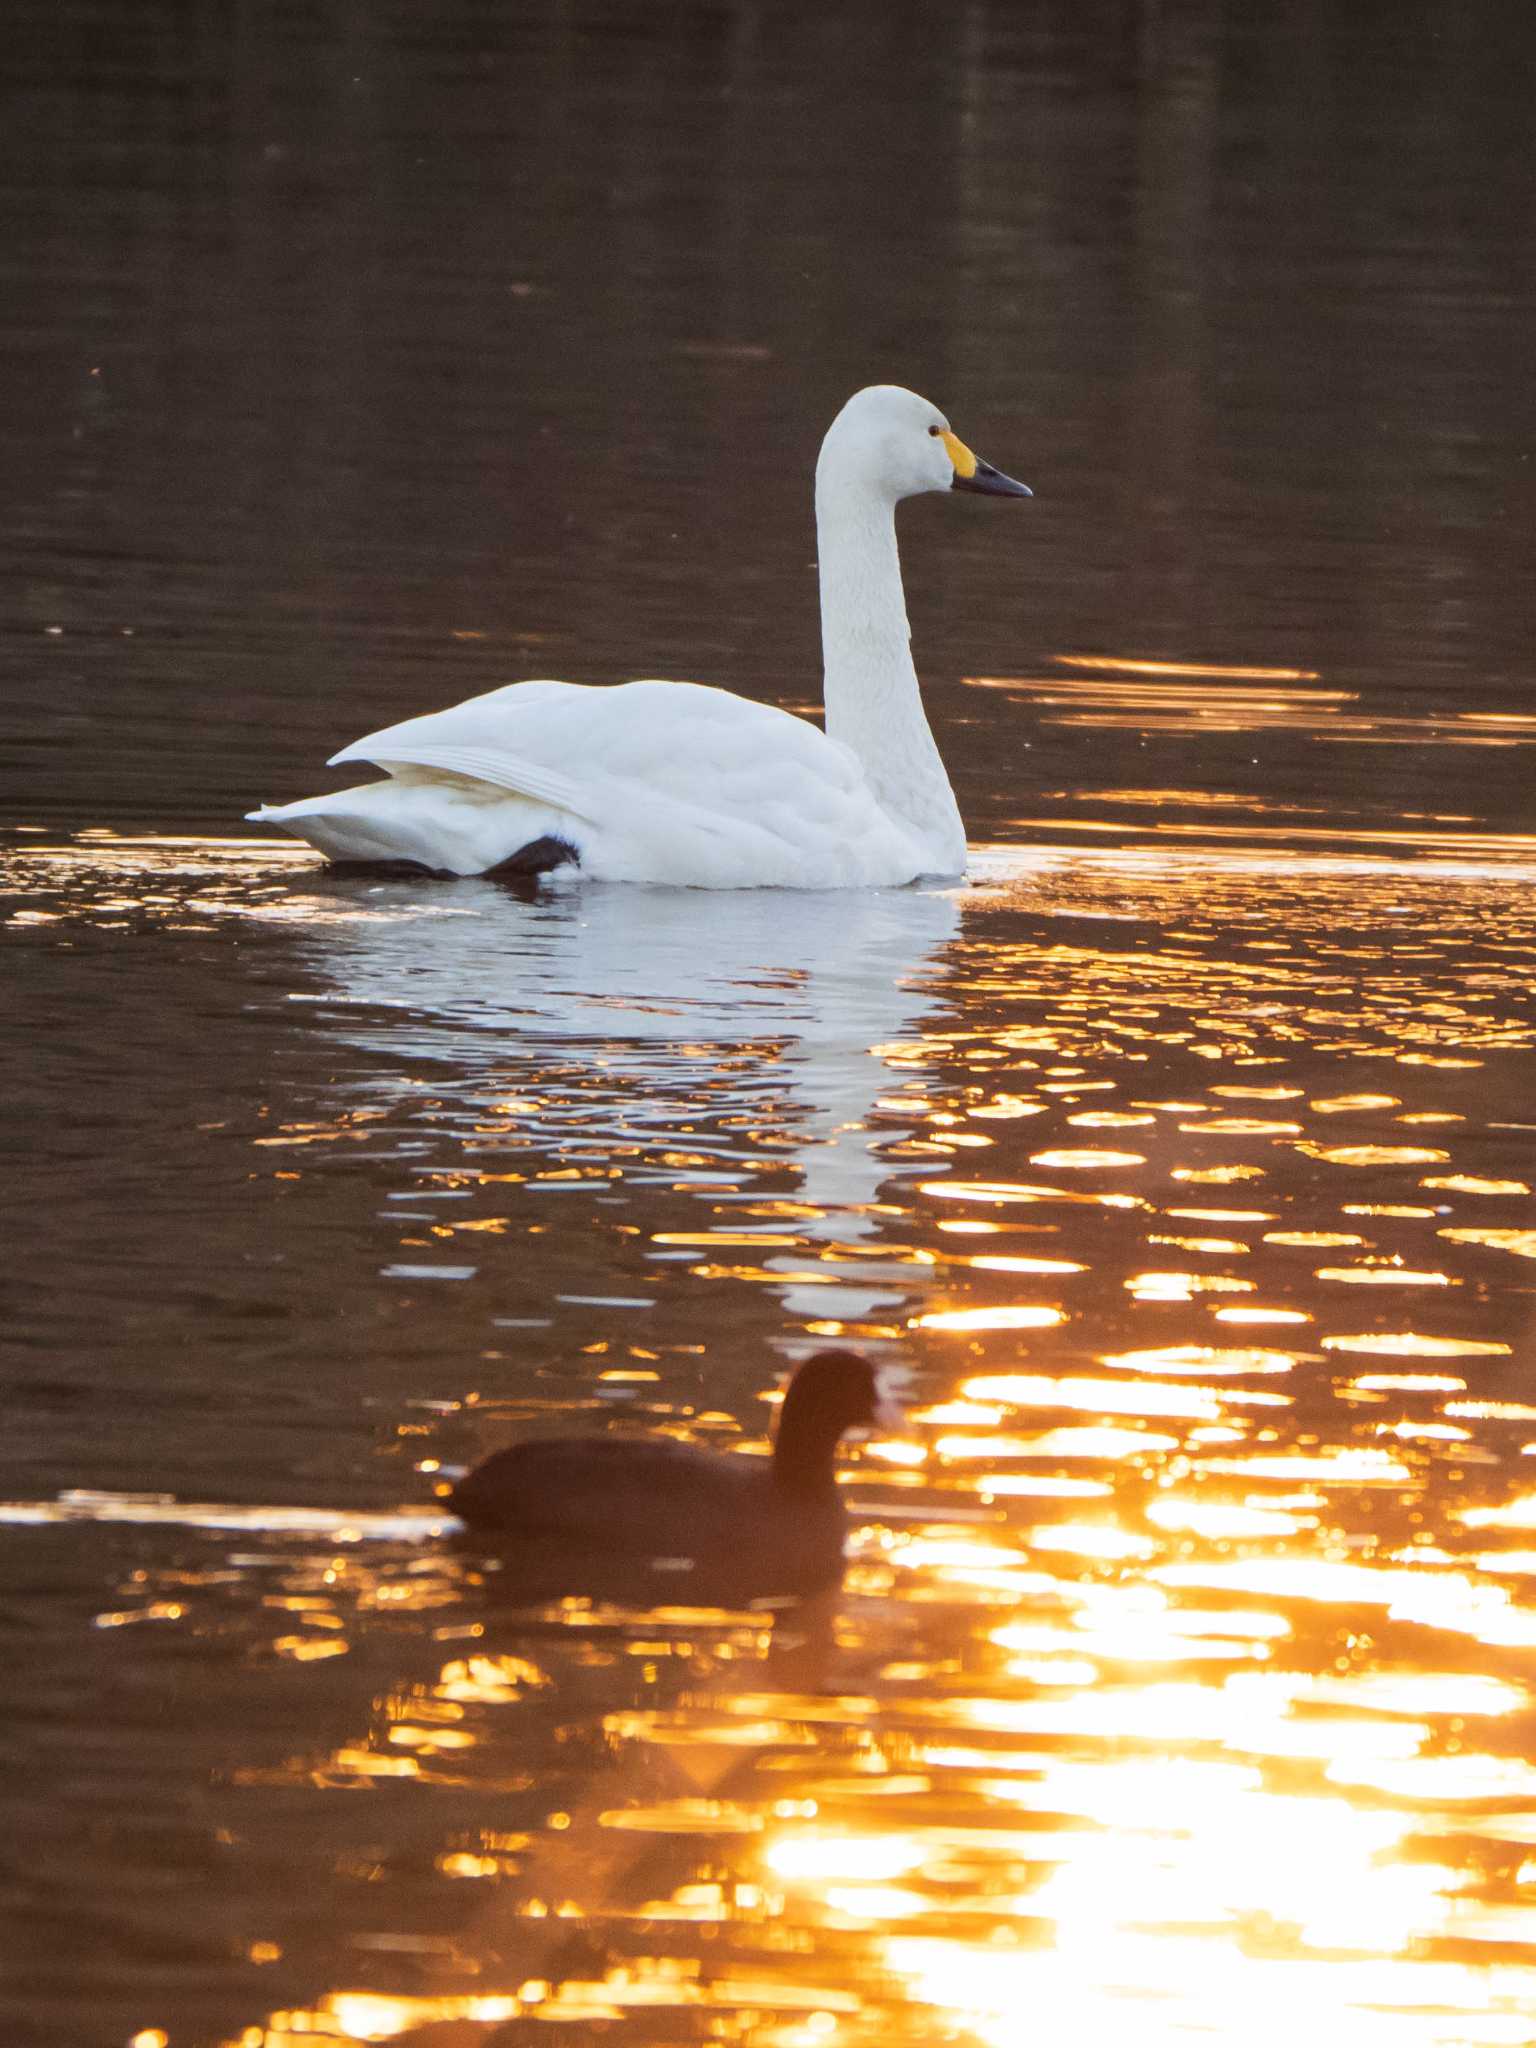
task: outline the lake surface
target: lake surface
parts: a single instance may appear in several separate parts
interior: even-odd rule
[[[270,2048],[293,2039],[483,2048],[542,2041],[858,2048],[1344,2040],[1369,2048],[1527,2048],[1536,2001],[1536,834],[1531,831],[1535,23],[1520,9],[1132,6],[404,5],[207,9],[20,4],[0,157],[0,369],[11,406],[0,611],[5,1419],[0,1456],[0,2039],[19,2048]],[[344,875],[240,822],[249,806],[325,787],[324,757],[361,731],[522,675],[695,677],[808,711],[819,695],[809,477],[820,432],[850,389],[880,377],[914,384],[1037,500],[910,505],[901,526],[919,672],[975,844],[965,884],[851,895],[738,895]],[[647,1427],[751,1455],[788,1367],[832,1339],[903,1370],[909,1427],[848,1455],[853,1554],[841,1588],[800,1608],[705,1605],[679,1569],[664,1606],[551,1599],[454,1542],[443,1477],[521,1431]]]

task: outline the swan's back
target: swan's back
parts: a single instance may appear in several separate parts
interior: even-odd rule
[[[911,879],[913,855],[899,824],[882,813],[853,755],[804,718],[706,685],[651,680],[593,687],[545,679],[511,685],[370,734],[333,756],[333,765],[362,761],[384,768],[403,785],[398,797],[347,792],[364,804],[439,805],[446,783],[466,808],[494,794],[510,840],[494,862],[483,858],[478,836],[472,854],[480,867],[496,865],[540,835],[570,844],[583,871],[597,878],[726,887],[763,885],[825,887]]]
[[[366,736],[332,756],[331,766],[361,760],[383,767],[443,765],[451,753],[464,763],[457,772],[516,787],[528,795],[558,785],[560,797],[574,810],[597,802],[583,785],[640,786],[658,798],[704,802],[722,793],[722,776],[737,800],[749,794],[751,785],[780,781],[787,794],[791,777],[846,794],[861,779],[858,764],[847,750],[829,744],[817,727],[791,713],[702,684],[647,679],[602,687],[543,679],[507,685],[435,713],[417,716]]]

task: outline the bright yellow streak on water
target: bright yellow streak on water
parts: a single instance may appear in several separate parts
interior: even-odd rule
[[[993,1307],[929,1312],[915,1320],[918,1327],[942,1331],[1029,1330],[1047,1328],[1064,1320],[1061,1310],[1044,1306],[1016,1305],[998,1305]]]

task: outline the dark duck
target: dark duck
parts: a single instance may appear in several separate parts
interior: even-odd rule
[[[584,1556],[600,1580],[605,1566],[688,1576],[670,1580],[676,1592],[693,1596],[695,1584],[727,1577],[760,1591],[807,1592],[835,1580],[841,1572],[848,1521],[835,1475],[840,1440],[853,1429],[900,1428],[902,1418],[873,1365],[853,1351],[829,1350],[814,1355],[796,1371],[785,1393],[770,1459],[709,1451],[662,1437],[589,1437],[527,1440],[494,1453],[456,1484],[448,1501],[481,1547],[507,1555],[535,1550],[547,1561],[557,1550],[573,1568]],[[574,1583],[583,1573],[574,1568],[564,1575]]]

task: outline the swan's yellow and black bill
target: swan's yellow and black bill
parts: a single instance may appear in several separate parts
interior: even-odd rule
[[[952,432],[944,429],[940,435],[954,466],[952,488],[985,494],[1029,497],[1033,495],[1030,488],[1008,477],[981,460]]]

